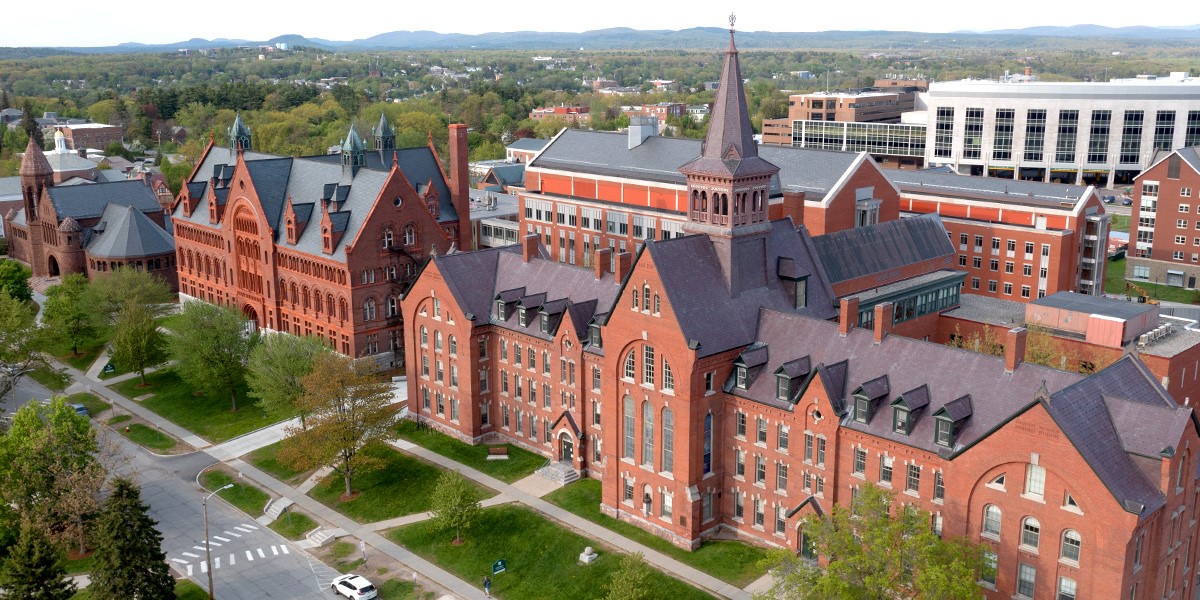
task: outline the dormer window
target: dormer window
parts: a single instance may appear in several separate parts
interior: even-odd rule
[[[795,309],[802,309],[807,307],[807,277],[801,278],[793,282],[793,301]]]
[[[894,408],[893,419],[893,432],[904,435],[908,435],[910,432],[910,410],[898,406]]]
[[[518,318],[519,326],[524,327],[527,325],[527,310],[523,309],[518,309]]]
[[[777,399],[782,400],[788,400],[790,395],[790,379],[785,375],[782,374],[777,376]]]
[[[507,319],[505,303],[501,300],[496,300],[496,307],[497,319],[501,321],[505,321]]]
[[[740,389],[746,389],[747,387],[748,375],[746,366],[738,366],[736,369],[736,386]]]
[[[935,443],[940,446],[947,447],[952,447],[953,441],[953,422],[945,418],[935,418]]]
[[[854,418],[857,422],[866,424],[869,423],[870,415],[870,408],[871,404],[868,398],[861,396],[854,396],[855,407]]]
[[[594,348],[598,348],[602,347],[602,339],[600,325],[592,323],[589,328],[589,344]]]
[[[550,334],[550,321],[548,313],[542,313],[539,315],[540,327],[540,331],[544,334]]]

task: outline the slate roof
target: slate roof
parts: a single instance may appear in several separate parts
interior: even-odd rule
[[[99,170],[97,164],[72,152],[63,153],[53,152],[46,152],[45,157],[54,172]]]
[[[837,283],[890,270],[940,257],[953,255],[955,251],[937,214],[933,213],[917,217],[900,219],[864,227],[857,227],[812,238],[822,263],[832,282]]]
[[[1197,147],[1186,147],[1176,150],[1182,159],[1188,163],[1197,173],[1200,173],[1200,153],[1197,152]]]
[[[593,269],[556,262],[539,245],[539,253],[527,263],[522,260],[522,245],[517,245],[435,256],[431,259],[460,306],[476,326],[491,324],[543,339],[550,339],[549,335],[541,333],[539,319],[532,317],[522,329],[515,310],[509,310],[504,321],[499,320],[494,307],[497,296],[508,302],[517,302],[528,298],[530,306],[546,304],[550,313],[562,306],[571,315],[578,340],[586,339],[588,324],[597,311],[608,312],[621,289],[610,272],[597,281]]]
[[[903,170],[885,169],[884,173],[891,182],[905,192],[972,197],[994,202],[1068,210],[1073,210],[1092,188],[1080,186],[1003,178],[970,176],[924,170]]]
[[[319,227],[305,227],[295,244],[288,244],[281,225],[287,199],[291,198],[298,216],[306,212],[310,216],[299,219],[312,224],[320,219],[319,201],[327,197],[326,187],[341,182],[344,173],[339,154],[302,157],[282,157],[245,150],[242,156],[261,203],[267,223],[275,233],[278,245],[325,258]],[[444,222],[458,221],[453,199],[437,158],[428,147],[420,147],[383,152],[365,151],[366,164],[355,172],[348,189],[334,188],[340,199],[337,212],[331,215],[336,230],[343,232],[332,256],[336,260],[345,260],[345,243],[355,239],[359,228],[373,206],[386,180],[395,157],[400,171],[417,190],[433,185],[439,200],[439,221]],[[229,179],[237,158],[229,149],[213,146],[187,185],[190,196],[206,203],[211,184],[210,178]],[[190,217],[184,214],[181,202],[171,215],[174,219],[210,226],[208,211],[199,206]],[[228,188],[216,188],[216,194],[222,204],[228,194]]]
[[[510,164],[496,165],[490,168],[489,172],[495,179],[498,184],[506,188],[509,186],[523,186],[524,182],[525,164]]]
[[[769,348],[770,360],[764,373],[798,357],[808,357],[830,393],[832,403],[842,414],[841,426],[862,431],[872,436],[954,458],[1013,418],[1040,402],[1115,497],[1129,511],[1143,516],[1163,505],[1164,499],[1154,483],[1135,465],[1133,456],[1157,458],[1166,445],[1177,443],[1184,428],[1192,424],[1192,409],[1176,405],[1142,363],[1128,354],[1100,373],[1088,377],[1022,362],[1011,374],[1005,371],[1005,359],[895,335],[888,336],[877,346],[870,330],[855,328],[845,337],[839,336],[837,324],[763,308],[758,322],[755,342]],[[847,407],[848,395],[864,384],[872,395],[880,392],[882,381],[888,382],[886,394],[868,425],[855,421]],[[905,390],[905,400],[924,403],[924,409],[913,418],[909,436],[893,432],[889,404],[898,398],[897,390]],[[952,419],[963,419],[953,450],[934,444],[934,414],[941,411]],[[746,390],[733,389],[733,394],[775,406],[775,377],[753,377]],[[897,356],[922,356],[921,362],[897,360]],[[844,373],[845,386],[836,381]]]
[[[682,185],[686,183],[685,176],[678,170],[701,153],[701,141],[692,139],[653,136],[629,150],[627,134],[622,133],[567,129],[562,132],[527,166],[617,177],[622,177]],[[809,200],[818,199],[834,189],[844,173],[852,167],[859,158],[859,154],[835,151],[775,146],[761,146],[756,149],[759,156],[780,168],[780,172],[772,178],[772,194],[780,193],[784,190],[807,192]]]
[[[507,148],[516,150],[536,152],[546,147],[550,140],[534,138],[520,138],[508,145]]]
[[[143,213],[128,206],[110,204],[105,209],[99,222],[92,228],[93,233],[85,252],[91,257],[102,258],[132,258],[172,253],[175,249],[174,238],[152,221]]]
[[[55,186],[47,189],[50,199],[59,218],[71,217],[77,220],[82,220],[101,216],[107,205],[131,206],[142,212],[161,212],[162,208],[152,189],[140,180],[122,180],[122,181],[63,187]]]
[[[769,223],[765,249],[767,285],[748,289],[735,297],[730,297],[713,242],[708,236],[694,235],[662,241],[648,241],[644,249],[653,260],[683,335],[691,343],[695,343],[698,357],[708,356],[750,344],[755,340],[759,306],[791,311],[792,303],[777,273],[777,266],[781,258],[789,258],[808,273],[808,303],[801,313],[820,319],[833,318],[837,312],[831,284],[816,256],[816,251],[805,228],[795,229],[789,219]],[[763,268],[748,255],[739,258],[735,255],[735,269]]]

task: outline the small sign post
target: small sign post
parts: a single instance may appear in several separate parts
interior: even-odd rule
[[[506,571],[506,560],[502,559],[498,559],[493,563],[492,568],[492,574],[495,575]]]

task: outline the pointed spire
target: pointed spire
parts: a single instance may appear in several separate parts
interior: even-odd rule
[[[250,129],[240,117],[240,112],[235,114],[235,120],[228,131],[231,152],[235,150],[238,155],[244,150],[252,150],[252,134]]]
[[[354,124],[351,124],[348,134],[343,143],[342,148],[343,152],[352,152],[365,150],[365,144],[357,132]]]
[[[372,129],[372,133],[375,149],[382,152],[389,150],[395,150],[396,144],[395,135],[395,131],[386,118],[386,113],[381,113],[378,125]]]
[[[19,170],[19,175],[24,176],[39,176],[52,175],[53,171],[41,148],[34,139],[30,136]]]

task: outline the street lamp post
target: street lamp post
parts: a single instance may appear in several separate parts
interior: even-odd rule
[[[213,589],[213,569],[211,559],[211,554],[208,525],[207,500],[219,492],[233,487],[234,483],[230,483],[212,492],[205,497],[202,502],[203,508],[205,545],[207,570],[208,574],[208,594],[209,600],[214,600]]]

